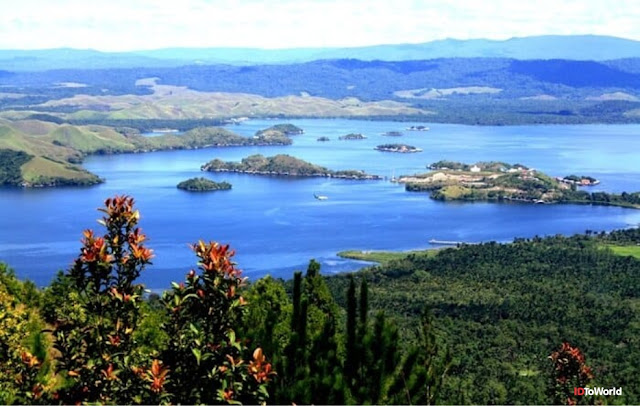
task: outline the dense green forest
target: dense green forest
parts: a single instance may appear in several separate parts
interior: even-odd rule
[[[267,277],[247,284],[233,261],[233,251],[226,245],[198,242],[192,246],[199,266],[160,296],[144,294],[144,287],[135,281],[142,272],[151,272],[152,250],[145,246],[146,237],[138,226],[140,215],[129,197],[108,198],[103,209],[104,236],[85,230],[79,257],[44,290],[17,279],[7,266],[0,264],[0,403],[261,403],[376,404],[387,403],[414,404],[509,404],[594,403],[630,404],[640,402],[638,365],[640,328],[640,260],[612,253],[608,246],[640,243],[639,229],[561,237],[520,239],[508,244],[487,243],[440,250],[437,254],[413,253],[355,273],[323,277],[318,262],[311,261],[305,275],[298,271],[288,282]],[[574,385],[622,387],[621,397],[577,397],[572,394]]]
[[[22,174],[20,169],[22,165],[29,161],[33,156],[21,151],[17,151],[6,149],[0,149],[0,185],[7,185],[18,186],[22,181]]]

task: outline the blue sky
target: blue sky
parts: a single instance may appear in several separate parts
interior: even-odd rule
[[[356,46],[390,43],[417,43],[446,38],[468,39],[473,38],[506,39],[513,37],[548,34],[592,34],[609,35],[640,40],[640,2],[636,0],[571,1],[565,0],[495,0],[473,1],[437,0],[142,0],[0,0],[0,49],[37,49],[61,47],[88,48],[110,51],[180,47],[251,47],[268,48]]]

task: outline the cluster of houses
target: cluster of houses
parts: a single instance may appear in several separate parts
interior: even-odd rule
[[[505,173],[517,173],[528,174],[532,175],[535,174],[535,169],[531,168],[527,168],[523,166],[516,165],[508,169],[507,168],[503,166],[499,168],[498,167],[498,171]],[[478,173],[476,172],[480,172],[484,169],[475,164],[468,170],[471,172]]]

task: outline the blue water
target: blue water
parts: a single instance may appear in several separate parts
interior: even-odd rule
[[[430,248],[429,239],[476,241],[510,241],[515,237],[581,233],[587,229],[606,230],[640,224],[640,211],[598,206],[471,203],[443,203],[430,200],[426,194],[404,192],[403,186],[384,181],[355,181],[324,179],[294,179],[199,172],[200,165],[214,158],[237,160],[254,153],[269,155],[286,153],[332,169],[361,169],[387,177],[426,171],[425,165],[443,159],[471,162],[493,160],[525,164],[554,176],[574,174],[594,176],[603,182],[595,190],[617,191],[640,191],[640,126],[609,125],[488,127],[430,124],[431,132],[406,132],[402,138],[385,137],[380,134],[422,124],[341,120],[292,120],[306,131],[304,135],[293,136],[294,145],[281,147],[241,147],[89,157],[83,166],[106,179],[106,183],[92,188],[0,189],[0,260],[9,263],[21,277],[29,277],[41,286],[49,282],[57,270],[67,268],[79,251],[82,229],[99,229],[97,209],[108,196],[126,193],[135,196],[142,214],[141,226],[150,238],[148,246],[156,251],[155,263],[141,277],[149,288],[161,289],[183,276],[196,262],[187,245],[201,239],[230,243],[237,251],[236,259],[246,275],[253,279],[266,274],[287,278],[297,269],[305,269],[310,258],[321,261],[325,274],[361,268],[362,262],[339,259],[334,253],[347,249],[376,250]],[[176,190],[176,183],[194,176],[205,176],[217,181],[232,182],[234,190],[199,194]],[[376,144],[400,142],[423,148],[421,153],[397,154],[374,151]],[[277,122],[257,119],[228,129],[247,136]],[[338,141],[338,136],[352,132],[361,132],[369,138],[361,141]],[[329,196],[329,201],[314,200],[314,192]],[[319,136],[330,136],[331,142],[316,142]]]

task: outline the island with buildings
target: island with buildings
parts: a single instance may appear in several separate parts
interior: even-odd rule
[[[428,192],[433,199],[444,201],[510,201],[542,204],[563,203],[609,205],[633,208],[640,208],[640,192],[616,194],[601,192],[590,193],[579,189],[577,184],[551,177],[535,169],[519,164],[509,164],[501,162],[480,162],[473,164],[467,164],[450,161],[440,161],[428,166],[432,171],[428,173],[399,177],[397,181],[405,184],[406,191],[421,192]],[[578,179],[590,182],[598,182],[593,178],[587,176]]]

